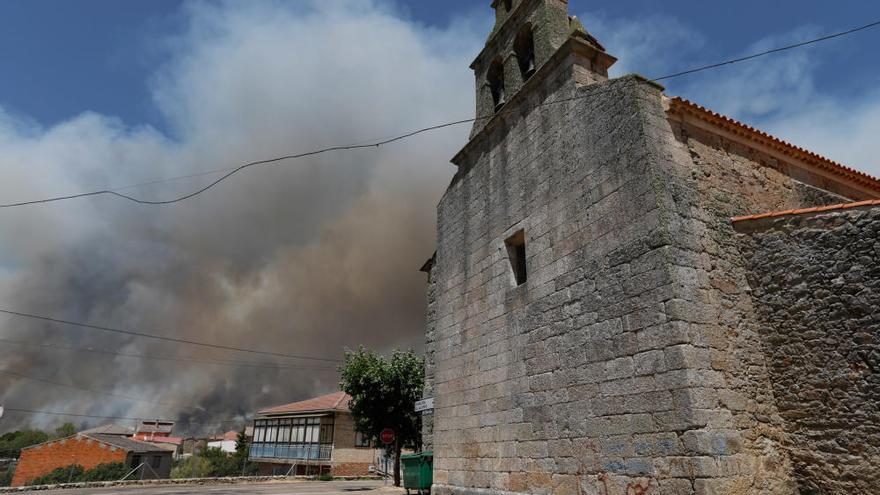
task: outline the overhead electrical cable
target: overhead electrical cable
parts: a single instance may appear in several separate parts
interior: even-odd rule
[[[181,406],[175,404],[165,403],[147,400],[140,398],[116,393],[97,390],[60,382],[34,377],[19,373],[6,370],[0,370],[0,374],[29,380],[41,383],[72,389],[78,390],[100,395],[117,398],[170,408],[195,409],[200,409],[200,408]]]
[[[111,420],[145,422],[149,423],[158,422],[172,422],[190,426],[194,425],[211,426],[219,424],[238,423],[246,423],[250,420],[244,417],[235,419],[212,420],[201,422],[197,421],[177,420],[171,420],[152,417],[137,417],[107,416],[77,413],[37,410],[24,408],[6,407],[4,411],[22,414],[39,415],[49,415],[65,417],[70,417]]]
[[[105,189],[89,192],[14,203],[0,204],[0,208],[10,208],[55,202],[102,195],[112,195],[135,203],[147,205],[168,205],[184,201],[207,191],[241,171],[248,168],[337,151],[345,151],[361,149],[376,148],[409,138],[424,133],[458,125],[494,118],[500,114],[495,114],[464,119],[423,128],[394,137],[361,144],[334,146],[303,153],[286,155],[247,163],[236,167],[164,179],[111,189]],[[138,198],[120,193],[119,191],[145,185],[155,184],[227,171],[227,173],[197,190],[173,199],[152,201]],[[880,25],[880,21],[875,21],[858,27],[813,39],[760,52],[745,56],[682,71],[654,78],[649,81],[658,82],[739,63],[774,54],[857,33]],[[546,102],[537,105],[537,108],[583,98],[595,97],[596,93]],[[501,114],[512,110],[502,110]]]
[[[267,363],[248,362],[229,360],[200,359],[184,357],[161,356],[145,354],[126,353],[104,349],[99,349],[87,347],[77,347],[54,344],[45,344],[1,338],[0,343],[6,343],[16,345],[38,347],[55,350],[66,351],[91,353],[141,359],[197,363],[222,366],[260,368],[278,370],[307,370],[336,372],[338,368],[303,365],[275,364]]]
[[[0,313],[49,322],[86,328],[108,332],[164,341],[239,352],[280,357],[327,362],[342,362],[338,359],[326,358],[259,350],[238,347],[164,336],[86,323],[15,311],[0,308]]]
[[[64,412],[47,411],[26,409],[20,408],[6,407],[5,412],[12,412],[37,415],[50,415],[68,417],[88,418],[97,419],[105,419],[125,421],[134,421],[153,420],[153,418],[138,418],[114,416],[106,416],[83,414]],[[164,422],[169,420],[158,419],[157,421]]]

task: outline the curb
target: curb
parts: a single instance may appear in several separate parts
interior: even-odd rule
[[[95,488],[141,486],[186,485],[215,485],[234,484],[263,483],[277,481],[297,481],[302,482],[319,481],[310,476],[258,476],[250,477],[200,478],[116,481],[68,483],[51,485],[43,485],[16,487],[0,487],[0,494],[6,493],[83,488]],[[378,477],[364,477],[340,476],[333,478],[333,481],[382,480]]]

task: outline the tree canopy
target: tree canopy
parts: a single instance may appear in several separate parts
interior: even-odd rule
[[[402,448],[411,448],[417,450],[421,448],[421,414],[415,412],[415,402],[421,399],[424,386],[424,359],[410,352],[396,351],[387,359],[380,354],[361,348],[356,351],[347,352],[341,370],[341,389],[352,397],[350,408],[358,431],[370,437],[378,445],[380,433],[386,428],[394,429],[397,441],[390,448],[395,457],[395,484],[399,486],[399,459]]]

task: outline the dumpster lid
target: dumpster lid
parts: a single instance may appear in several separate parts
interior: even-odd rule
[[[420,458],[422,454],[415,453],[417,454],[405,454],[401,455],[401,460],[406,459],[418,459]]]

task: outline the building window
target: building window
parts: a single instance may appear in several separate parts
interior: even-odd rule
[[[516,284],[518,286],[525,284],[527,279],[526,249],[524,231],[520,230],[512,236],[508,238],[505,242],[507,249],[509,260]]]
[[[506,12],[510,12],[512,9],[512,5],[513,1],[511,0],[505,0],[503,1]]]
[[[254,422],[254,441],[251,447],[251,459],[269,458],[297,460],[301,459],[316,460],[329,460],[332,451],[334,420],[333,415],[324,416],[284,418],[269,420],[258,420]]]
[[[142,457],[139,455],[132,455],[131,467],[135,468],[139,467],[142,463]]]
[[[160,456],[153,456],[152,459],[152,468],[157,469],[161,467],[162,457]]]
[[[493,100],[494,108],[496,112],[506,103],[506,96],[504,82],[504,66],[500,57],[497,57],[490,65],[487,75],[487,79],[491,92]]]
[[[370,437],[358,431],[355,436],[355,447],[371,447],[371,441]]]
[[[534,41],[531,26],[526,24],[521,30],[517,36],[514,45],[514,50],[517,58],[520,71],[523,81],[528,80],[534,73],[536,69],[534,49]]]

